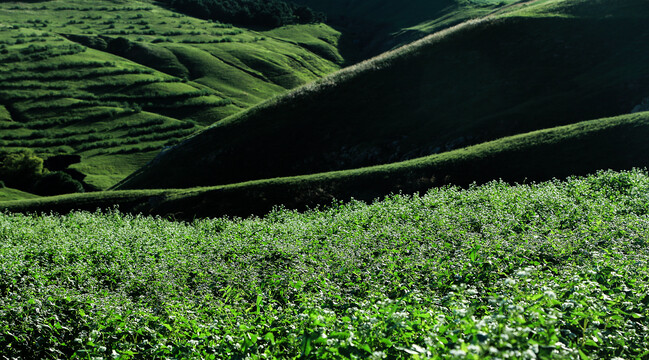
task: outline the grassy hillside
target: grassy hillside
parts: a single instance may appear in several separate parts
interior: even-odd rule
[[[136,2],[63,0],[28,3],[18,2],[0,2],[0,147],[11,150],[31,148],[41,155],[70,153],[83,155],[83,162],[77,167],[89,176],[88,181],[102,188],[108,187],[151,159],[156,152],[195,131],[289,89],[321,77],[339,68],[342,59],[337,49],[338,32],[325,25],[296,26],[282,31],[281,36],[243,29],[215,22],[199,20],[169,11],[150,2]],[[107,167],[115,169],[109,176],[103,176]]]
[[[6,358],[219,359],[586,359],[647,359],[649,271],[649,202],[649,174],[635,171],[512,187],[499,182],[463,191],[456,188],[435,189],[420,197],[393,196],[369,206],[355,201],[301,214],[280,209],[263,218],[198,220],[188,223],[124,214],[117,211],[37,216],[0,213],[0,256],[3,260],[0,279],[0,343]]]
[[[365,168],[294,177],[261,180],[223,186],[170,190],[133,190],[69,195],[32,200],[0,203],[0,209],[16,212],[55,212],[64,213],[78,209],[93,211],[98,208],[106,209],[118,205],[122,211],[160,215],[181,219],[191,219],[198,217],[264,215],[280,204],[293,210],[329,204],[336,199],[341,200],[357,199],[369,201],[392,193],[403,192],[407,193],[424,192],[430,188],[451,184],[468,186],[474,182],[484,183],[498,178],[510,182],[530,182],[593,173],[599,169],[629,169],[633,167],[649,167],[649,144],[646,140],[649,135],[649,111],[636,114],[590,121],[518,135],[439,154],[403,162]]]
[[[38,196],[18,190],[4,187],[0,188],[0,202],[11,201],[30,199],[38,198]]]
[[[466,20],[487,15],[493,12],[524,1],[514,0],[416,0],[401,2],[389,0],[362,0],[358,1],[338,0],[296,0],[295,2],[327,13],[327,22],[342,32],[343,49],[351,59],[364,59],[378,54],[400,45],[409,43],[441,29],[455,25]]]
[[[629,113],[649,95],[649,50],[645,45],[649,35],[645,1],[635,0],[623,3],[611,0],[596,3],[573,1],[540,2],[543,6],[518,7],[519,14],[472,22],[438,33],[419,42],[347,69],[223,121],[161,154],[154,161],[120,184],[118,188],[177,188],[223,184],[259,179],[316,173],[396,162],[451,150],[516,134],[593,119]]]

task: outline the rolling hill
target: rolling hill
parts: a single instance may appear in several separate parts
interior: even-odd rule
[[[495,4],[490,0],[467,3],[453,1],[415,2],[400,10],[376,0],[351,7],[343,2],[333,2],[322,10],[331,11],[333,22],[340,24],[341,11],[363,21],[346,23],[343,33],[323,24],[291,25],[278,28],[250,30],[214,21],[204,21],[184,15],[147,0],[127,3],[111,0],[90,2],[81,0],[22,2],[5,1],[0,3],[0,81],[0,148],[6,151],[34,150],[41,157],[64,154],[82,155],[82,162],[72,166],[92,187],[107,189],[151,160],[158,151],[203,128],[295,87],[321,77],[351,63],[468,18],[484,15],[512,1]],[[373,37],[371,46],[350,30],[360,31]],[[385,17],[380,26],[364,21],[371,17]],[[423,19],[429,24],[414,30],[404,28],[418,23]]]
[[[147,1],[98,1],[63,0],[35,2],[0,2],[0,148],[11,152],[29,147],[44,157],[59,154],[80,154],[83,160],[75,168],[87,175],[87,181],[100,188],[108,188],[148,161],[161,149],[206,126],[292,88],[321,77],[340,68],[343,61],[337,47],[340,33],[325,25],[295,25],[276,33],[244,29],[212,21],[199,20],[166,9]]]
[[[649,95],[649,50],[646,46],[649,30],[646,26],[649,4],[639,0],[621,2],[610,0],[593,2],[573,1],[539,1],[512,7],[507,11],[483,20],[473,21],[442,31],[415,43],[344,70],[224,120],[158,155],[156,159],[118,185],[117,189],[156,188],[182,188],[236,183],[246,181],[318,173],[392,163],[448,151],[517,134],[629,113]],[[556,169],[557,173],[570,173],[564,169]]]
[[[334,200],[345,201],[351,199],[370,201],[392,193],[405,193],[424,192],[433,187],[453,185],[469,186],[474,183],[485,183],[495,179],[521,183],[590,174],[600,169],[630,169],[634,167],[649,167],[649,144],[646,140],[649,135],[649,111],[616,117],[593,120],[516,135],[447,152],[401,162],[364,168],[293,177],[268,179],[218,186],[183,189],[129,190],[66,195],[0,203],[0,210],[15,212],[51,212],[66,213],[78,209],[91,211],[119,206],[120,211],[166,216],[176,219],[190,220],[201,217],[264,215],[279,205],[292,209],[303,209],[332,204]]]
[[[124,211],[189,219],[206,216],[265,214],[277,205],[301,209],[353,198],[369,201],[393,192],[421,192],[435,186],[456,185],[465,186],[500,179],[510,182],[538,181],[592,173],[600,169],[626,169],[649,166],[647,138],[649,127],[649,72],[645,65],[649,59],[647,20],[649,3],[638,0],[624,1],[543,0],[517,3],[501,8],[487,18],[463,23],[396,50],[338,72],[218,122],[168,148],[111,191],[1,202],[0,209],[19,212],[66,212],[76,209],[93,210],[117,205]],[[278,37],[292,35],[292,26],[268,31]],[[0,108],[0,119],[11,120],[11,108]],[[301,43],[316,35],[307,31],[294,38]],[[317,24],[309,29],[317,33]]]
[[[38,196],[24,192],[15,189],[5,188],[0,188],[0,202],[9,201],[32,199],[37,198]]]

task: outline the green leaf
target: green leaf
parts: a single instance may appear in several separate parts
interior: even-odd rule
[[[595,341],[591,339],[587,339],[584,343],[585,345],[595,347],[599,347],[599,344]]]
[[[358,344],[360,345],[356,345],[356,347],[362,350],[366,351],[366,352],[371,354],[372,352],[372,351],[369,345],[365,344]]]
[[[537,294],[530,297],[530,301],[536,301],[542,298],[543,298],[544,295],[542,294]]]
[[[265,340],[271,342],[271,344],[275,344],[275,338],[273,334],[274,333],[269,332],[265,334],[263,338]]]
[[[381,338],[380,341],[380,343],[384,344],[387,348],[392,347],[393,343],[393,342],[386,338]]]

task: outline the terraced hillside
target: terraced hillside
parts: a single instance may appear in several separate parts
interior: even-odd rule
[[[119,189],[140,188],[177,188],[234,183],[251,180],[309,174],[391,163],[443,152],[522,133],[606,117],[630,113],[649,96],[649,48],[645,45],[649,39],[649,3],[639,0],[621,2],[609,0],[595,2],[567,0],[563,1],[540,1],[516,7],[486,20],[471,22],[436,34],[414,44],[345,70],[221,122],[161,154],[150,164],[119,185]],[[631,148],[631,156],[640,154]]]
[[[59,0],[29,3],[0,2],[0,149],[12,151],[28,148],[43,156],[58,154],[81,154],[82,162],[74,166],[87,176],[87,182],[106,189],[147,162],[159,151],[195,131],[289,89],[321,77],[339,68],[343,61],[337,49],[338,32],[325,25],[296,25],[279,33],[246,30],[217,22],[203,21],[172,12],[149,2]]]

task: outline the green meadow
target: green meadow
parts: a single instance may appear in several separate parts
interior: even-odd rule
[[[341,201],[302,213],[278,208],[264,217],[203,219],[185,222],[125,214],[116,209],[102,212],[75,212],[64,216],[0,213],[0,255],[3,265],[0,280],[0,342],[5,358],[224,359],[639,359],[647,357],[648,295],[649,174],[638,171],[604,172],[586,177],[513,186],[497,181],[463,190],[452,185],[412,196],[395,195],[370,203]]]

